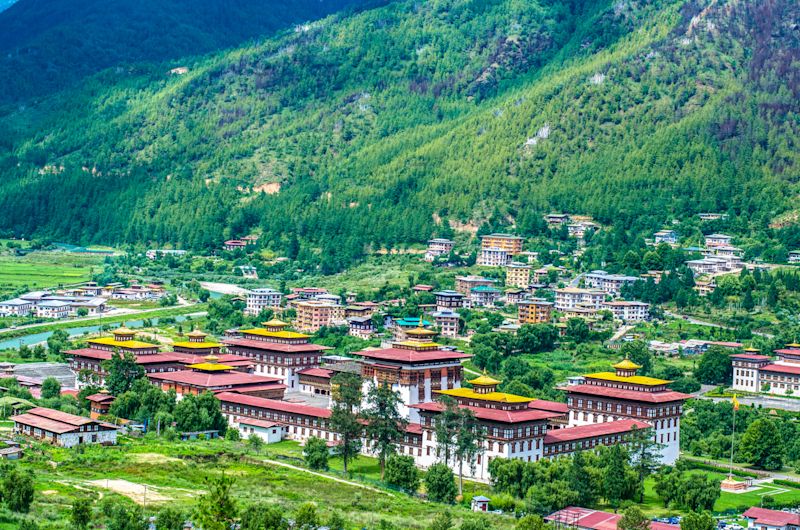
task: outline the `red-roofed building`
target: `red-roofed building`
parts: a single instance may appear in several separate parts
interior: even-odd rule
[[[634,429],[652,429],[651,425],[642,421],[627,419],[615,421],[552,430],[544,437],[544,456],[551,458],[584,450],[592,449],[600,445],[608,446],[626,442],[628,438]]]
[[[796,530],[800,525],[800,515],[794,513],[756,507],[751,507],[743,513],[743,517],[748,521],[748,528],[760,530]]]
[[[115,399],[114,396],[106,392],[102,392],[90,395],[85,398],[89,401],[90,409],[90,419],[97,419],[101,416],[109,413],[110,407]]]
[[[263,328],[240,330],[240,336],[223,339],[229,353],[250,359],[255,363],[255,374],[279,377],[289,390],[299,390],[300,386],[298,372],[305,369],[319,366],[321,354],[330,348],[309,342],[309,335],[286,330],[287,323],[276,320],[263,323]]]
[[[617,523],[622,518],[622,514],[617,514],[579,507],[568,507],[551,514],[543,519],[557,527],[567,527],[576,530],[617,530]],[[651,522],[649,526],[651,530],[679,530],[680,526],[676,524],[672,524],[657,522]]]
[[[331,386],[330,382],[334,372],[329,369],[318,367],[314,367],[304,369],[298,372],[300,387],[300,391],[306,393],[313,395],[330,395]]]
[[[419,422],[419,412],[413,405],[432,401],[435,391],[452,389],[461,387],[462,371],[461,361],[472,356],[460,352],[442,349],[439,344],[432,342],[437,332],[419,326],[405,332],[406,340],[396,342],[389,348],[356,352],[361,358],[361,375],[364,382],[365,394],[369,384],[388,383],[400,395],[402,404],[399,408],[402,415],[413,423]]]
[[[583,383],[571,385],[562,388],[567,394],[567,404],[570,410],[569,417],[570,427],[603,423],[629,419],[645,422],[652,427],[655,441],[663,445],[661,461],[670,465],[678,458],[680,433],[680,419],[683,404],[690,396],[686,394],[670,390],[667,386],[670,381],[637,375],[640,366],[626,359],[614,365],[615,372],[603,372],[585,375]]]
[[[174,390],[179,398],[187,394],[199,394],[206,391],[217,393],[233,391],[254,396],[276,399],[282,399],[286,388],[282,383],[280,378],[260,376],[235,370],[232,366],[221,364],[216,356],[207,356],[205,362],[189,365],[187,369],[164,373],[151,373],[147,375],[150,381],[160,386],[163,391]]]
[[[114,425],[92,419],[42,407],[36,407],[23,414],[13,416],[9,419],[14,420],[14,433],[29,436],[67,448],[82,444],[94,444],[111,445],[116,444],[118,428]]]
[[[776,358],[761,354],[757,349],[749,348],[742,353],[730,355],[733,368],[733,389],[751,392],[765,392],[773,394],[795,394],[800,391],[800,344],[790,344],[784,348],[775,350]]]

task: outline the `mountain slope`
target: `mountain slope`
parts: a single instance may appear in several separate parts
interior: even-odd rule
[[[589,214],[631,237],[659,228],[664,221],[702,211],[730,211],[734,229],[767,245],[787,243],[785,235],[767,230],[770,219],[795,205],[798,189],[798,77],[791,65],[798,57],[797,5],[788,0],[574,2],[497,0],[491,2],[440,0],[423,3],[402,1],[354,15],[328,19],[304,31],[192,62],[189,75],[171,79],[156,71],[133,72],[121,79],[104,73],[74,92],[8,117],[4,141],[10,152],[0,163],[7,177],[0,187],[0,225],[19,234],[42,234],[78,241],[173,243],[193,247],[213,247],[223,238],[260,228],[272,247],[281,252],[300,240],[301,257],[334,271],[361,255],[366,245],[381,246],[421,240],[464,223],[516,226],[527,235],[542,231],[541,214],[554,209]],[[108,208],[108,197],[125,208]]]
[[[238,44],[249,39],[269,34],[297,23],[320,18],[346,7],[364,5],[367,1],[349,0],[85,0],[78,2],[66,2],[62,0],[20,0],[0,14],[0,103],[46,94],[75,82],[84,76],[112,66],[124,66],[143,61],[163,62],[208,52]]]

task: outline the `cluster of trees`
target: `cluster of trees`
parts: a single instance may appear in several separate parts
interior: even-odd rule
[[[682,467],[680,460],[675,468],[668,466],[658,470],[655,474],[654,490],[662,501],[665,508],[673,507],[692,511],[711,510],[721,493],[720,486],[720,481],[709,477],[704,474],[685,472]]]
[[[579,451],[570,456],[552,460],[546,459],[535,462],[526,462],[519,460],[493,459],[488,466],[495,491],[509,494],[518,499],[524,499],[525,511],[545,515],[570,505],[583,506],[593,506],[602,499],[614,508],[620,507],[624,501],[642,501],[644,493],[644,480],[658,469],[659,454],[661,446],[653,441],[647,431],[633,431],[629,445],[600,446],[596,451]]]
[[[734,460],[741,462],[745,462],[764,469],[773,470],[780,469],[786,462],[796,467],[800,467],[800,431],[797,425],[798,414],[781,410],[774,415],[759,407],[741,406],[736,413],[736,445],[734,449]],[[731,402],[714,402],[707,400],[696,400],[689,411],[683,417],[681,427],[681,447],[695,455],[705,455],[715,458],[728,458],[731,453],[733,413]]]

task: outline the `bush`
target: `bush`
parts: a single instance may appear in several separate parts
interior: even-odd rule
[[[455,500],[457,493],[457,489],[453,473],[449,466],[443,463],[438,463],[430,467],[425,475],[425,482],[428,498],[433,501],[443,503],[452,504]]]
[[[400,488],[410,493],[414,493],[419,489],[420,475],[419,469],[415,466],[413,457],[402,455],[392,455],[387,459],[385,473],[385,479],[387,483]]]
[[[328,469],[328,462],[329,452],[326,441],[317,437],[311,437],[306,442],[303,453],[306,465],[310,468],[313,469],[323,470]]]

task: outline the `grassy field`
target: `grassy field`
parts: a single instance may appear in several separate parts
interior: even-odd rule
[[[24,256],[0,256],[0,296],[24,287],[34,290],[57,286],[63,284],[71,284],[89,280],[93,272],[99,271],[102,266],[103,256],[81,255],[58,252],[33,252]]]
[[[304,469],[293,469],[268,461],[279,453],[299,454],[295,443],[285,442],[266,448],[259,456],[247,451],[246,445],[222,440],[168,443],[163,441],[124,440],[120,447],[86,447],[80,451],[49,448],[29,451],[22,465],[34,471],[36,478],[36,493],[31,515],[40,522],[59,521],[53,528],[68,528],[67,515],[74,498],[87,495],[97,500],[110,497],[145,504],[144,488],[147,484],[147,513],[155,513],[161,505],[169,504],[191,510],[197,498],[207,487],[207,480],[224,474],[235,479],[234,496],[239,506],[255,503],[278,505],[289,515],[303,502],[314,501],[323,521],[333,512],[341,513],[349,522],[348,528],[375,528],[382,519],[404,529],[425,529],[435,514],[445,509],[450,509],[456,521],[477,516],[463,506],[445,507],[399,493],[375,487],[373,483],[343,482],[338,475],[314,474]],[[513,519],[490,514],[486,526],[498,530],[513,529]],[[376,464],[365,459],[361,469],[374,473]]]

